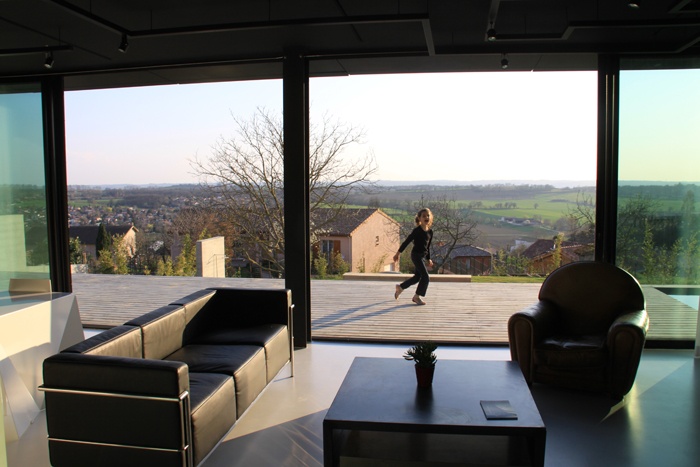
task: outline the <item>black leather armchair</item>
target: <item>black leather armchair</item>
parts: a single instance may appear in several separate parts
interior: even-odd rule
[[[635,379],[649,324],[644,295],[638,281],[627,272],[613,265],[600,262],[577,262],[560,267],[548,276],[540,289],[538,302],[516,313],[508,321],[508,331],[511,359],[518,362],[528,383],[542,383],[607,393],[619,399],[629,392]]]

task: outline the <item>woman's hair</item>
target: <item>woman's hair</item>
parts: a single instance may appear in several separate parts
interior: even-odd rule
[[[430,219],[427,227],[430,229],[433,223],[433,215],[430,209],[428,208],[424,208],[420,210],[419,210],[415,217],[415,222],[416,226],[420,225],[420,219],[426,212],[430,217]]]

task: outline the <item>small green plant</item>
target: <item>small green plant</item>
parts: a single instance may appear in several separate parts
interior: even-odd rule
[[[336,250],[333,254],[331,258],[331,269],[334,274],[341,276],[349,271],[349,265],[343,258],[340,252]]]
[[[384,254],[378,259],[372,267],[371,272],[374,273],[379,273],[383,271],[386,258],[388,257],[388,254]]]
[[[366,272],[365,265],[365,260],[364,253],[361,258],[358,260],[357,267],[357,271],[360,273],[364,273]]]
[[[327,274],[327,269],[328,263],[325,257],[320,256],[315,259],[313,263],[317,274],[320,278],[325,278]]]
[[[419,342],[404,353],[403,357],[407,360],[411,360],[415,362],[416,366],[421,367],[433,367],[437,361],[437,357],[434,352],[438,346],[432,341]]]

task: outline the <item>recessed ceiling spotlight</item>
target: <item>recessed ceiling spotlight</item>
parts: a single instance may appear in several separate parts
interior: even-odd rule
[[[641,0],[629,0],[628,5],[631,8],[635,9],[640,8],[641,4]]]
[[[118,52],[126,53],[128,49],[129,45],[128,38],[126,34],[122,34],[121,42],[118,48]]]
[[[52,68],[54,64],[54,60],[52,52],[47,52],[45,55],[44,67],[47,69],[51,69]]]

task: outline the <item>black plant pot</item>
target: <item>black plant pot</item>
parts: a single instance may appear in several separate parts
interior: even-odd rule
[[[429,388],[432,384],[435,368],[435,366],[428,367],[424,367],[416,365],[415,368],[417,383],[418,388]]]

